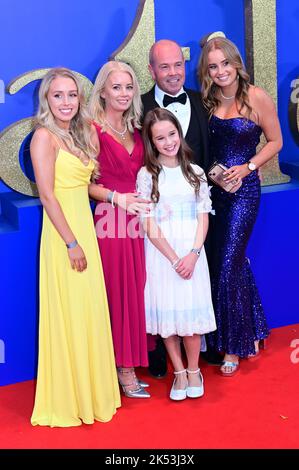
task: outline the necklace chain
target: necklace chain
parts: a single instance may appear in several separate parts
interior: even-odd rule
[[[235,98],[235,94],[229,97],[228,97],[223,94],[221,89],[220,88],[220,93],[222,97],[223,98],[227,100],[229,100]]]
[[[123,131],[119,131],[113,128],[113,127],[109,122],[107,119],[105,121],[108,126],[112,131],[118,135],[119,135],[122,140],[125,140],[125,135],[127,131],[128,127],[127,128],[127,123],[125,123],[125,126]]]

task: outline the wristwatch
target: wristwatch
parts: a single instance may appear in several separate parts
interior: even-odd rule
[[[256,170],[256,164],[254,162],[250,161],[248,161],[247,165],[249,170],[252,171]]]
[[[66,247],[69,249],[71,249],[77,246],[78,244],[78,243],[76,239],[75,240],[69,243],[66,243]]]
[[[200,256],[201,248],[193,248],[189,251],[192,253],[194,253],[198,256]]]

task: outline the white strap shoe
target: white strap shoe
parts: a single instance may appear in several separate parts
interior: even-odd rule
[[[184,370],[174,372],[175,377],[173,383],[170,393],[170,399],[178,401],[186,399],[187,395],[187,387],[184,389],[175,389],[174,386],[176,382],[177,378],[177,375],[186,373],[186,369],[182,369]]]
[[[202,397],[204,394],[204,382],[203,377],[201,373],[199,368],[196,370],[188,370],[187,368],[187,373],[190,374],[199,374],[199,376],[201,379],[201,386],[192,386],[192,387],[188,385],[186,392],[187,397],[191,398],[195,398]]]

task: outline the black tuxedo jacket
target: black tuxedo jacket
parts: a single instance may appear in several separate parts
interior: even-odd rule
[[[186,141],[193,151],[194,157],[194,162],[196,163],[206,171],[211,164],[208,152],[208,122],[207,115],[202,103],[200,92],[193,90],[184,88],[190,100],[191,108],[191,115],[189,127],[185,137]],[[155,86],[149,91],[141,96],[144,109],[143,112],[143,116],[145,116],[147,112],[159,106],[155,99]]]

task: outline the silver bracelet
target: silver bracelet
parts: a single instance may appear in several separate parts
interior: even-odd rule
[[[115,189],[114,191],[109,191],[107,195],[106,201],[110,203],[111,203],[112,207],[115,208],[114,198],[116,193]]]
[[[75,239],[74,241],[70,243],[66,243],[66,247],[69,249],[71,249],[77,246],[78,244],[77,240]]]
[[[177,269],[176,268],[179,263],[181,259],[179,258],[173,262],[171,266],[172,266],[173,269]]]
[[[112,208],[115,208],[114,198],[116,193],[116,191],[114,190],[112,195],[111,202]]]
[[[107,196],[106,201],[110,203],[111,203],[113,196],[113,191],[109,191],[107,194]]]

